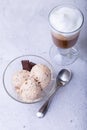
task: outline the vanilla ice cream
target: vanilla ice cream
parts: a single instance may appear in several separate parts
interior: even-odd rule
[[[21,86],[24,82],[25,81],[29,78],[30,74],[30,72],[26,70],[21,70],[17,72],[13,75],[12,80],[13,87],[14,85],[17,92],[18,92]]]
[[[46,65],[40,64],[38,64],[36,65],[32,68],[30,76],[34,78],[41,86],[42,89],[46,88],[49,83],[51,79],[51,71]]]
[[[44,93],[44,87],[45,89],[51,80],[51,71],[46,65],[40,64],[36,64],[38,65],[34,65],[31,70],[32,71],[22,70],[17,72],[13,75],[12,82],[18,95],[18,98],[19,96],[21,100],[25,102],[31,102],[36,100],[40,98],[41,98],[41,97]]]
[[[38,85],[38,81],[37,83],[33,78],[30,77],[28,80],[23,83],[20,89],[20,93],[18,94],[20,94],[20,98],[24,101],[27,102],[31,102],[39,98],[41,94],[42,90],[39,84]]]

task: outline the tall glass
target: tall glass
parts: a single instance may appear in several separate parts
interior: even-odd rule
[[[63,6],[58,6],[52,9],[49,14],[49,26],[50,24],[52,38],[55,45],[53,45],[50,49],[50,56],[52,60],[55,64],[64,65],[68,65],[74,62],[78,57],[78,51],[74,48],[73,47],[76,43],[78,39],[81,29],[82,26],[84,21],[84,17],[83,14],[80,9],[77,8],[72,6],[73,5],[61,5]]]

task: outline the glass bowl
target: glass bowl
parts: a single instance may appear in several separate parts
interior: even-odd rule
[[[56,77],[55,79],[55,74],[54,70],[52,66],[47,60],[42,57],[34,55],[24,55],[19,57],[18,57],[14,59],[9,63],[4,71],[3,76],[3,84],[6,91],[9,96],[15,100],[19,102],[28,104],[33,103],[34,103],[44,100],[50,96],[53,92],[55,89],[55,81]],[[41,94],[41,96],[34,100],[28,102],[24,101],[21,99],[19,97],[16,91],[15,92],[15,88],[12,83],[12,77],[14,74],[16,72],[22,69],[22,65],[21,62],[23,60],[29,60],[31,62],[38,64],[43,64],[47,66],[51,71],[51,80],[48,86],[46,88],[48,89],[45,89],[42,93],[44,94]]]

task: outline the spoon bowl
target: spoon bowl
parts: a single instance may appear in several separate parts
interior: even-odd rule
[[[56,78],[56,83],[58,88],[60,85],[60,87],[65,85],[70,81],[72,74],[70,70],[66,69],[62,69],[62,71],[61,69]]]

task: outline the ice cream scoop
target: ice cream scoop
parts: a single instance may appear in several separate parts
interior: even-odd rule
[[[38,83],[39,81],[39,85],[40,84],[42,89],[46,88],[49,83],[51,80],[51,71],[46,65],[40,64],[38,64],[34,66],[31,71],[31,77],[33,77]]]
[[[25,81],[29,78],[30,74],[30,72],[26,70],[21,70],[17,71],[13,76],[12,79],[12,83],[15,88],[18,93],[21,86],[24,82]]]
[[[41,95],[42,90],[39,84],[38,85],[38,81],[37,83],[32,77],[29,77],[29,79],[23,83],[20,89],[20,90],[19,94],[21,99],[23,100],[21,101],[27,102],[31,102],[38,99]]]

